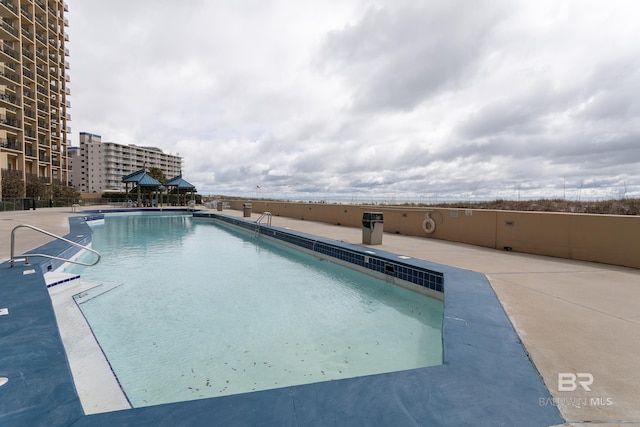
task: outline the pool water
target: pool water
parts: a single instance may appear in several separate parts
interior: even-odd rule
[[[68,267],[67,271],[81,274],[83,281],[116,283],[109,291],[92,298],[82,295],[76,299],[133,407],[233,394],[431,366],[442,363],[442,302],[426,297],[352,270],[228,227],[182,215],[107,215],[104,222],[94,227],[92,247],[102,254],[101,262],[93,267]]]

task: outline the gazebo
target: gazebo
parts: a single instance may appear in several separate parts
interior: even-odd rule
[[[196,188],[190,183],[182,178],[182,174],[181,174],[167,181],[165,185],[169,190],[170,193],[172,190],[176,192],[178,199],[178,204],[180,204],[180,194],[184,194],[184,204],[187,205],[187,193],[191,193],[191,199],[193,199],[194,194],[195,196]]]
[[[152,195],[154,190],[158,194],[163,188],[161,183],[146,173],[145,169],[139,170],[123,177],[122,180],[125,184],[126,193],[129,194],[129,183],[133,184],[132,190],[137,187],[137,205],[152,206],[154,199]],[[143,204],[142,198],[142,193],[150,195]],[[146,191],[142,192],[144,188]]]

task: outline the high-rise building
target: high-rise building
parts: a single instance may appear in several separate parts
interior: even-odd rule
[[[160,148],[138,146],[133,144],[125,145],[109,142],[102,142],[101,136],[81,131],[79,148],[70,147],[70,162],[72,184],[80,193],[101,193],[107,191],[123,191],[127,188],[121,179],[125,176],[142,169],[159,168],[168,179],[181,174],[183,160],[179,155],[166,154]]]
[[[70,80],[68,72],[69,64],[66,58],[69,54],[64,44],[69,40],[65,30],[69,23],[64,16],[69,7],[61,0],[0,0],[0,168],[3,173],[21,179],[22,196],[34,196],[28,194],[28,188],[39,188],[28,183],[69,185],[68,159],[67,152],[70,115],[67,110],[70,106],[68,85]]]

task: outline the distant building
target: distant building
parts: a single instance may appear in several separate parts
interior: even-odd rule
[[[179,156],[164,153],[161,149],[154,147],[143,147],[131,144],[125,145],[109,142],[102,142],[102,136],[84,132],[80,132],[79,147],[71,147],[69,151],[71,170],[71,181],[76,190],[82,193],[101,193],[107,191],[125,191],[125,185],[122,181],[123,176],[130,174],[141,169],[158,168],[169,178],[176,176],[181,173],[183,159]]]
[[[22,181],[24,193],[28,180],[35,180],[45,184],[68,185],[67,136],[70,131],[68,124],[70,116],[67,110],[70,106],[68,49],[64,46],[69,40],[66,30],[69,21],[64,17],[69,7],[61,0],[1,0],[0,5],[0,106],[0,167],[3,173],[12,174]]]

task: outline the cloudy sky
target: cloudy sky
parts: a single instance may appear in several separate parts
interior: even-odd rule
[[[535,0],[236,0],[66,0],[69,8],[72,143],[77,146],[79,131],[100,134],[104,141],[157,147],[184,158],[184,177],[202,193],[300,199],[395,200],[435,201],[450,199],[475,200],[506,198],[564,197],[574,199],[640,197],[640,0]]]

